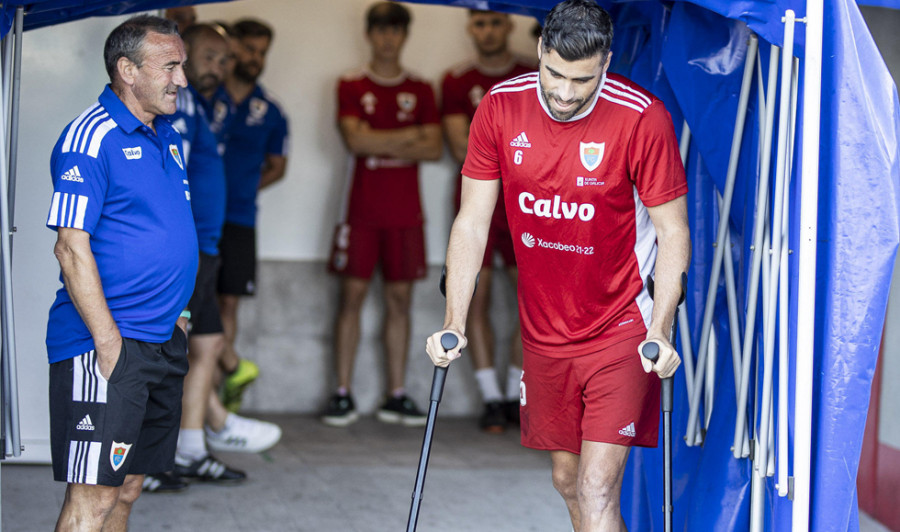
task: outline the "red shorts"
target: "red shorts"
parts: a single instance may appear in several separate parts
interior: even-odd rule
[[[389,282],[408,281],[424,278],[426,274],[424,234],[422,227],[386,228],[373,228],[341,224],[336,228],[331,258],[329,262],[329,271],[337,274],[365,279],[371,278],[376,266],[380,263],[384,279]]]
[[[521,418],[521,441],[524,446],[542,450],[563,450],[580,455],[582,441],[602,442],[630,446],[656,447],[658,440],[660,397],[660,380],[655,373],[644,373],[636,348],[644,338],[642,335],[621,342],[595,353],[571,358],[549,358],[524,349],[523,374],[520,390]]]

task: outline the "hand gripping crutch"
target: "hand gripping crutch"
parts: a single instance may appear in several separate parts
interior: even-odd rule
[[[438,408],[442,395],[448,368],[446,367],[435,366],[433,377],[427,421],[419,462],[409,516],[407,524],[407,532],[414,532],[416,527],[430,452],[434,429]],[[442,348],[447,352],[457,347],[458,339],[453,333],[444,333],[440,340]],[[442,295],[446,296],[446,265],[441,273],[440,288]],[[476,289],[478,280],[476,276]]]
[[[661,407],[663,414],[664,451],[664,512],[665,532],[673,532],[673,514],[674,510],[673,499],[672,430],[672,414],[674,401],[673,378],[669,377],[661,380]],[[642,355],[650,361],[655,363],[659,356],[659,345],[655,342],[649,342],[642,347]],[[677,308],[673,320],[672,330],[670,334],[670,342],[674,346],[677,327],[678,312]],[[679,305],[684,300],[686,292],[687,274],[682,272],[681,281],[682,290]],[[648,290],[653,298],[653,284],[652,279],[648,279]]]

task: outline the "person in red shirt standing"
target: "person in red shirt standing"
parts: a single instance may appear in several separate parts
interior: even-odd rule
[[[495,207],[479,277],[479,286],[472,300],[467,320],[468,346],[474,364],[476,380],[484,403],[484,409],[479,421],[480,428],[489,432],[503,432],[508,422],[517,424],[519,419],[519,386],[522,362],[521,338],[518,327],[514,330],[504,396],[494,364],[494,342],[489,313],[494,254],[498,253],[502,258],[511,282],[515,287],[517,276],[515,257],[503,202],[500,196]],[[477,56],[451,68],[445,75],[442,83],[443,113],[442,121],[447,141],[454,158],[462,165],[465,160],[470,126],[477,107],[486,92],[497,83],[535,70],[534,65],[516,57],[508,50],[508,38],[514,26],[508,14],[470,9],[467,30],[476,48]],[[461,174],[457,184],[455,200],[458,211],[461,191]]]
[[[447,299],[444,329],[427,338],[427,352],[436,365],[447,366],[465,345],[466,316],[489,230],[494,205],[502,187],[519,270],[518,294],[524,356],[520,393],[522,445],[551,452],[554,485],[565,500],[575,531],[625,530],[619,503],[624,468],[631,446],[657,446],[660,379],[673,375],[681,361],[668,339],[681,290],[680,277],[690,263],[690,241],[685,194],[687,186],[671,119],[661,101],[628,79],[608,72],[613,29],[609,14],[591,0],[565,0],[548,14],[538,47],[539,71],[495,85],[481,102],[473,120],[463,174],[462,205],[451,232],[447,261]],[[651,341],[660,344],[660,357],[654,365],[639,355],[641,345]],[[445,353],[439,339],[447,331],[459,336],[459,346]],[[651,299],[644,281],[655,272],[655,299]]]
[[[379,263],[384,280],[385,319],[383,336],[387,358],[388,396],[376,415],[380,421],[411,426],[422,426],[427,418],[404,392],[404,386],[409,340],[412,282],[426,274],[423,222],[418,180],[418,162],[424,160],[438,160],[442,154],[440,121],[433,90],[429,84],[406,71],[399,63],[400,54],[408,33],[410,14],[406,8],[393,2],[378,2],[367,11],[366,35],[372,51],[371,61],[363,68],[343,76],[338,85],[340,133],[348,149],[355,157],[349,193],[335,237],[329,269],[341,277],[341,295],[335,333],[335,347],[338,388],[328,403],[321,421],[334,426],[346,426],[359,418],[350,391],[353,369],[360,332],[360,312],[375,268]]]

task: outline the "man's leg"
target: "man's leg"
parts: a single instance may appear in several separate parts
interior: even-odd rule
[[[584,441],[579,462],[577,486],[578,502],[580,513],[581,532],[608,531],[627,531],[620,509],[620,494],[624,471],[630,447],[607,443]]]
[[[222,352],[219,361],[220,366],[226,373],[230,373],[236,370],[239,362],[239,358],[234,348],[237,328],[237,314],[240,298],[240,296],[231,294],[221,294],[219,297],[219,304],[223,329],[224,348]]]
[[[466,326],[467,350],[472,359],[474,367],[476,371],[493,367],[494,337],[489,317],[490,294],[492,286],[492,269],[483,267],[480,271],[478,285],[471,301]],[[499,400],[499,396],[491,399]],[[485,402],[490,399],[484,398]]]
[[[116,487],[97,485],[75,484],[69,483],[67,487],[63,505],[56,526],[56,532],[81,531],[87,531],[96,532],[101,530],[107,518],[117,504],[121,487]]]
[[[126,475],[124,484],[119,491],[117,500],[112,510],[109,514],[102,528],[102,532],[126,532],[128,528],[128,521],[133,504],[141,494],[144,475]]]
[[[579,455],[565,451],[550,451],[552,466],[552,478],[553,486],[564,499],[575,531],[581,531],[580,525],[581,521],[578,499],[577,485],[579,462]]]
[[[225,346],[225,336],[221,334],[192,334],[190,338],[188,356],[190,364],[190,369],[184,381],[184,392],[182,402],[182,411],[181,430],[203,430],[209,397],[212,391],[220,355]]]
[[[492,269],[483,266],[479,273],[479,281],[471,302],[467,319],[466,334],[468,340],[467,349],[472,358],[476,381],[484,406],[483,412],[479,419],[479,425],[482,430],[493,433],[502,433],[506,426],[506,417],[503,404],[504,399],[495,365],[494,350],[494,333],[490,320],[490,299],[492,287]],[[518,390],[515,397],[518,398]]]
[[[511,336],[509,362],[507,372],[505,396],[506,415],[508,422],[518,425],[520,410],[520,386],[523,364],[523,349],[520,322],[516,311],[515,326]],[[512,286],[513,293],[517,295],[518,268],[514,265],[507,267],[506,271]]]
[[[353,370],[360,336],[360,314],[369,286],[370,280],[353,277],[343,277],[341,284],[342,291],[335,329],[335,349],[337,380],[339,389],[349,392],[351,386]]]
[[[404,387],[409,341],[410,319],[409,313],[411,301],[412,282],[404,281],[398,282],[386,282],[384,286],[385,307],[384,336],[384,343],[388,366],[388,381],[389,389],[392,394],[401,391]]]

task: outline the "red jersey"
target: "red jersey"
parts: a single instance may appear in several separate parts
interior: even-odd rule
[[[605,75],[590,108],[565,123],[552,118],[540,92],[537,72],[495,85],[479,106],[471,127],[463,175],[481,180],[501,179],[519,270],[519,307],[525,347],[545,356],[566,357],[592,353],[623,340],[646,333],[653,305],[643,282],[654,270],[657,249],[656,234],[646,207],[660,205],[688,192],[672,121],[662,102],[626,78],[612,74]]]
[[[345,223],[352,225],[361,224],[374,228],[420,226],[423,222],[419,190],[417,161],[375,156],[358,156],[354,160],[349,198],[343,209]],[[385,130],[417,125],[438,124],[440,119],[433,90],[429,83],[406,72],[395,78],[382,78],[363,68],[342,76],[338,86],[338,118],[356,117],[366,122],[374,129]]]

